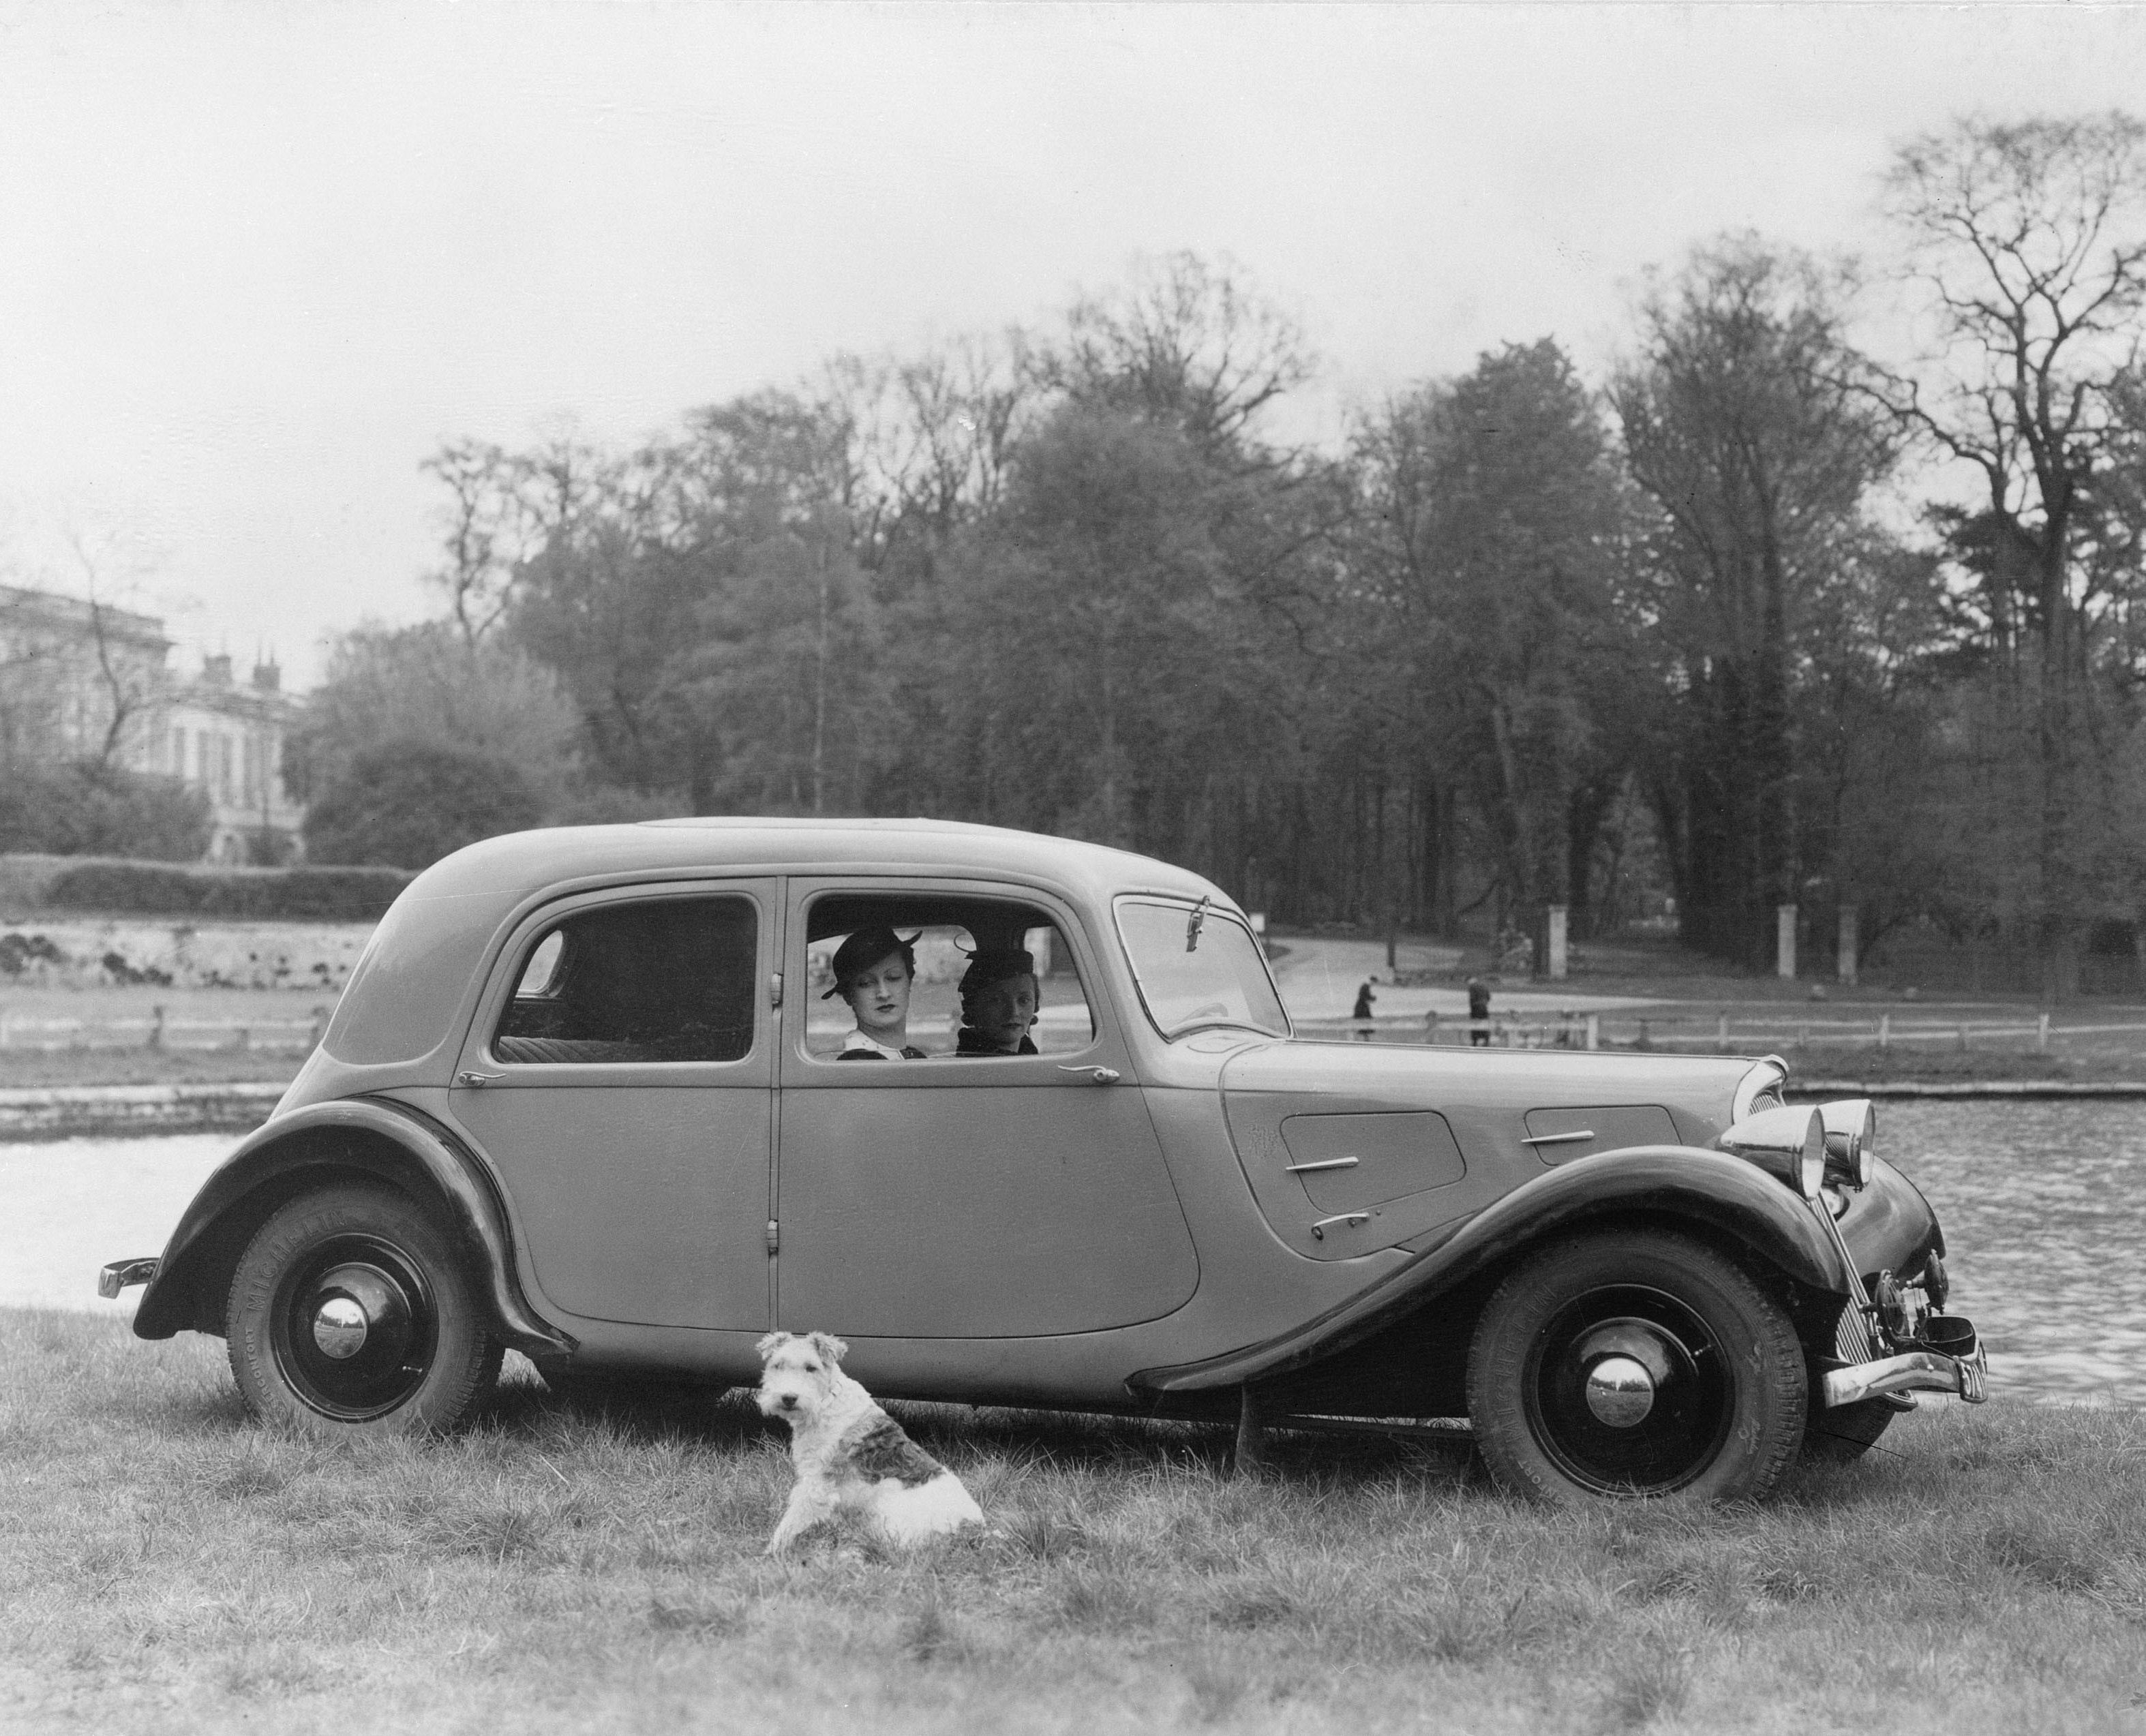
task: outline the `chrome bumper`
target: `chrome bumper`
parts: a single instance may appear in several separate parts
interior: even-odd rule
[[[117,1300],[125,1288],[133,1285],[149,1283],[155,1276],[160,1265],[160,1259],[152,1257],[111,1263],[100,1269],[97,1281],[98,1295],[106,1300]]]
[[[1967,1357],[1956,1358],[1935,1352],[1919,1350],[1824,1373],[1822,1400],[1824,1409],[1849,1404],[1869,1397],[1918,1391],[1934,1391],[1954,1395],[1970,1404],[1985,1401],[1986,1356],[1979,1343]]]

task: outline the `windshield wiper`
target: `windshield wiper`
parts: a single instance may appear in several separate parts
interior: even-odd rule
[[[1203,927],[1207,908],[1211,900],[1204,894],[1199,903],[1193,910],[1189,917],[1186,927],[1185,950],[1188,954],[1195,951],[1200,935]]]

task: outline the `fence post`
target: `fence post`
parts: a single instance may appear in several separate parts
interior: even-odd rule
[[[1837,980],[1842,985],[1854,987],[1858,983],[1859,908],[1852,905],[1844,905],[1839,910],[1837,952]]]
[[[1889,1049],[1889,1013],[1880,1015],[1878,1030],[1878,1047],[1883,1051]]]
[[[1719,1016],[1717,1033],[1717,1046],[1725,1051],[1729,1045],[1729,1017],[1725,1013]]]
[[[1546,909],[1546,974],[1550,980],[1563,980],[1568,975],[1568,907],[1561,905],[1550,905]]]
[[[1585,1046],[1590,1052],[1599,1049],[1600,1031],[1600,1014],[1591,1012],[1586,1015]]]
[[[1962,1052],[1966,1052],[1969,1047],[1968,1038],[1968,1029],[1964,1021],[1958,1030],[1959,1049]]]
[[[3,1009],[0,1009],[0,1050],[8,1047],[10,1015]]]
[[[1792,980],[1797,976],[1797,926],[1798,906],[1793,904],[1784,904],[1777,907],[1777,975],[1779,978]]]
[[[2050,1020],[2049,1014],[2045,1010],[2039,1015],[2037,1046],[2039,1051],[2046,1052],[2049,1045]]]
[[[160,1050],[163,1048],[166,1009],[160,1004],[152,1006],[152,1020],[147,1040],[147,1047],[152,1050]]]
[[[326,1007],[317,1005],[312,1010],[313,1022],[310,1048],[317,1049],[324,1040],[325,1030],[328,1018],[328,1011]]]

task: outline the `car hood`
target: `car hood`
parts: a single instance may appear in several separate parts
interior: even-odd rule
[[[1734,1088],[1754,1063],[1746,1057],[1683,1056],[1547,1050],[1495,1050],[1292,1040],[1241,1048],[1225,1060],[1218,1080],[1226,1100],[1250,1094],[1276,1094],[1317,1101],[1306,1106],[1315,1113],[1479,1110],[1524,1114],[1530,1109],[1564,1105],[1658,1105],[1671,1112],[1684,1141],[1707,1145],[1728,1125]]]
[[[1315,1260],[1347,1260],[1405,1244],[1484,1208],[1558,1164],[1596,1151],[1708,1144],[1728,1122],[1734,1087],[1753,1064],[1746,1060],[1283,1041],[1239,1049],[1222,1064],[1218,1077],[1230,1140],[1269,1227],[1296,1252]]]

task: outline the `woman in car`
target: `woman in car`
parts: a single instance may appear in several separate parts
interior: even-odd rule
[[[961,1056],[1033,1055],[1039,1051],[1028,1034],[1036,1018],[1041,990],[1031,954],[1021,949],[986,949],[975,953],[959,986],[963,1015],[955,1054]]]
[[[858,1022],[844,1040],[837,1060],[925,1059],[925,1051],[909,1045],[906,1034],[911,992],[915,974],[913,939],[903,941],[890,927],[880,926],[854,932],[845,939],[831,961],[836,985],[822,995],[823,1000],[840,994],[849,1004]]]

